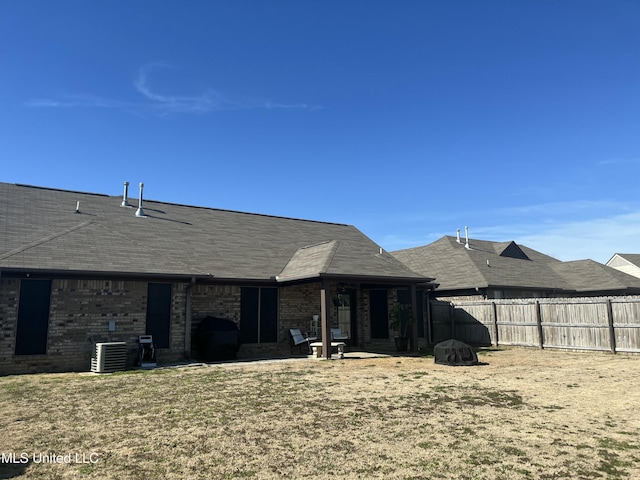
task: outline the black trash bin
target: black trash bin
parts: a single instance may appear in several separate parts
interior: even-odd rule
[[[204,362],[223,360],[231,360],[236,358],[241,344],[239,330],[236,324],[232,321],[228,319],[210,316],[207,316],[201,320],[196,332],[196,343],[198,350],[198,358]]]

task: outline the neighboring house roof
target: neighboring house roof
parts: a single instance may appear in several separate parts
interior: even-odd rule
[[[638,267],[640,267],[640,254],[617,254],[621,257]]]
[[[640,254],[627,254],[617,253],[605,264],[620,271],[640,278]]]
[[[640,291],[640,279],[636,278],[612,268],[592,260],[588,259],[586,260],[560,262],[551,266],[566,282],[568,289],[578,292],[617,290],[636,290]]]
[[[146,218],[136,218],[137,200],[130,201],[134,208],[120,207],[122,197],[0,183],[0,270],[32,270],[126,274],[146,274],[208,277],[218,279],[268,280],[287,281],[325,276],[351,276],[393,279],[416,283],[432,280],[409,269],[353,226],[341,224],[288,218],[143,200],[143,208]],[[79,201],[79,213],[74,212]]]
[[[445,236],[428,245],[393,252],[391,253],[413,270],[424,275],[434,276],[439,285],[438,290],[443,291],[495,288],[493,289],[522,289],[531,290],[585,292],[592,291],[618,291],[623,290],[640,291],[640,283],[637,279],[591,260],[583,260],[572,262],[563,262],[522,245],[518,245],[514,242],[495,242],[469,239],[469,248],[465,248],[465,240],[458,241],[456,237]]]

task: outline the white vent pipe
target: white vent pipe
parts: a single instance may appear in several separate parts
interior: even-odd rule
[[[470,249],[469,241],[468,230],[468,226],[465,226],[465,238],[466,236],[465,248]]]
[[[128,192],[129,182],[125,181],[124,184],[124,188],[123,199],[121,205],[121,207],[129,207],[128,200]]]
[[[142,207],[143,199],[143,192],[144,184],[141,182],[139,185],[140,189],[139,194],[139,203],[138,208],[135,214],[136,217],[144,217],[145,215]]]

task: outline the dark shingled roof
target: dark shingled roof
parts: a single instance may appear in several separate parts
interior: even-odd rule
[[[351,225],[286,218],[144,200],[143,207],[146,218],[136,218],[137,200],[129,200],[133,208],[121,207],[121,197],[0,183],[0,270],[19,270],[127,274],[145,274],[175,276],[213,276],[217,279],[268,280],[282,277],[280,281],[318,277],[324,275],[371,277],[420,283],[430,280],[412,271]],[[74,213],[79,200],[79,213]]]
[[[553,290],[572,292],[625,291],[636,293],[640,291],[640,279],[631,276],[591,260],[563,262],[514,242],[495,242],[469,239],[470,249],[465,248],[464,237],[459,244],[455,237],[445,236],[428,245],[391,253],[413,270],[424,275],[434,276],[439,285],[438,290],[465,290],[477,288],[499,288]]]
[[[577,292],[581,292],[615,290],[628,290],[632,293],[640,293],[640,279],[592,260],[583,260],[564,262],[552,266],[555,271],[567,281],[571,288]]]

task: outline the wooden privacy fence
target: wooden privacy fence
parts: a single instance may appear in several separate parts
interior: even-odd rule
[[[602,351],[640,353],[640,296],[622,297],[511,299],[502,299],[446,302],[436,301],[431,302],[431,336],[434,343],[451,337],[475,345],[506,345]]]

